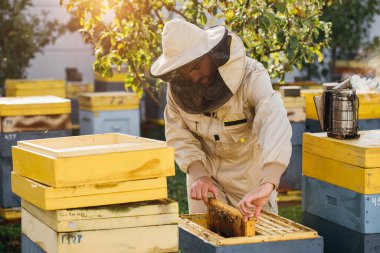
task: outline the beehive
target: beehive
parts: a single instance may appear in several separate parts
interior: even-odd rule
[[[318,179],[362,194],[380,194],[380,130],[371,130],[369,131],[360,131],[360,138],[355,140],[340,140],[332,138],[328,138],[326,133],[305,133],[303,143],[303,175]]]
[[[65,80],[55,80],[51,79],[39,80],[14,79],[13,79],[7,79],[5,83],[5,91],[7,97],[15,97],[34,96],[38,96],[51,95],[59,97],[64,98],[66,97],[65,84]]]
[[[127,69],[122,67],[119,71],[115,68],[113,68],[113,76],[111,77],[104,77],[99,74],[95,73],[95,91],[98,92],[102,92],[121,91],[125,91],[125,87],[124,82],[125,79],[127,74]]]
[[[83,93],[93,92],[94,90],[94,85],[90,83],[86,82],[67,82],[66,85],[66,97],[72,99],[76,99],[78,98],[78,94]]]
[[[333,185],[320,180],[305,176],[303,178],[303,209],[308,212],[348,228],[365,234],[374,233],[380,233],[380,222],[379,218],[380,200],[380,194],[362,194]]]
[[[79,121],[81,130],[81,134],[96,134],[114,132],[130,134],[138,136],[140,135],[140,122],[139,103],[139,99],[136,94],[128,92],[100,92],[98,93],[85,93],[80,95],[78,100],[80,109],[79,116]]]
[[[324,253],[359,253],[357,252],[366,253],[373,253],[377,252],[380,248],[380,234],[363,234],[344,227],[332,222],[307,212],[304,212],[302,216],[303,220],[303,224],[317,230],[320,235],[324,237]]]
[[[274,253],[279,252],[284,253],[305,252],[323,252],[323,239],[318,236],[317,232],[302,225],[271,213],[262,211],[261,215],[256,224],[256,235],[252,237],[237,237],[225,238],[211,231],[207,227],[207,214],[202,214],[182,215],[179,220],[180,234],[180,249],[184,252],[234,252],[238,253],[249,252],[269,252]]]
[[[45,210],[54,210],[81,207],[104,205],[150,200],[168,197],[166,178],[164,177],[148,179],[137,180],[107,183],[79,185],[75,186],[58,188],[50,187],[19,175],[12,172],[12,191],[24,199]]]
[[[39,209],[31,204],[23,201],[22,206],[22,233],[32,241],[39,245],[44,251],[55,253],[68,252],[72,253],[79,252],[107,252],[111,253],[122,252],[173,252],[178,250],[178,207],[177,203],[167,199],[160,200],[128,204],[105,206],[90,208],[50,211],[46,211]]]
[[[131,180],[170,176],[174,175],[174,155],[173,148],[167,146],[165,142],[121,134],[102,134],[98,135],[77,136],[25,141],[19,141],[17,147],[12,148],[14,172],[19,175],[23,176],[52,187],[67,187],[88,184],[110,183]]]

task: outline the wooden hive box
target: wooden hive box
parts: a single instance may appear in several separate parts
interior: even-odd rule
[[[12,191],[24,199],[45,210],[53,210],[91,206],[105,205],[152,200],[168,197],[166,177],[148,179],[117,182],[96,184],[90,184],[59,188],[50,187],[27,178],[23,177],[12,172],[11,178],[12,180]]]
[[[174,163],[174,153],[173,148],[167,146],[165,142],[127,135],[121,134],[102,134],[98,135],[77,136],[24,141],[20,141],[16,147],[12,147],[13,163],[13,171],[17,174],[56,188],[91,184],[112,183],[124,181],[171,176],[175,174]]]
[[[124,82],[127,74],[127,69],[122,67],[119,71],[115,68],[114,67],[112,77],[103,77],[95,72],[95,91],[98,92],[105,92],[120,91],[124,91],[126,90]]]
[[[59,253],[68,252],[72,253],[81,252],[117,253],[126,252],[174,252],[178,250],[178,206],[176,202],[166,199],[151,201],[119,205],[103,206],[91,208],[50,211],[45,211],[38,208],[27,202],[23,201],[22,206],[22,233],[45,251],[51,253]],[[27,248],[23,248],[23,252],[30,252]]]
[[[67,82],[66,85],[66,97],[72,99],[77,99],[79,94],[82,93],[86,93],[93,92],[94,90],[94,85],[91,83],[86,82],[82,81],[83,82]]]
[[[78,98],[80,110],[95,111],[101,111],[120,110],[139,109],[139,100],[138,96],[134,93],[130,92],[96,92],[94,93],[84,93],[80,94]]]
[[[63,80],[55,80],[51,79],[39,80],[15,79],[7,79],[5,83],[5,92],[7,97],[16,97],[33,96],[37,96],[52,95],[63,98],[66,98],[65,81]]]
[[[316,231],[277,215],[262,211],[261,215],[256,224],[256,235],[251,237],[237,237],[225,238],[209,230],[207,226],[208,214],[200,214],[184,215],[180,216],[179,223],[180,230],[179,232],[180,240],[179,247],[182,252],[186,253],[191,252],[198,253],[221,252],[237,253],[254,252],[289,253],[307,253],[311,252],[316,253],[323,252],[323,238],[319,237]]]
[[[80,134],[82,135],[107,133],[114,132],[128,134],[138,136],[140,135],[140,113],[138,109],[130,109],[126,110],[121,110],[99,111],[95,111],[79,110],[79,116]]]
[[[379,217],[380,201],[380,194],[361,194],[320,180],[305,176],[302,177],[303,202],[303,209],[308,212],[326,219],[348,228],[365,234],[374,233],[380,233],[380,221]]]
[[[71,128],[70,114],[71,110],[70,100],[52,96],[37,96],[33,97],[6,97],[0,98],[0,129],[1,133],[10,133],[30,131],[63,130],[67,130]]]
[[[303,212],[302,216],[303,224],[316,230],[324,239],[324,253],[375,253],[379,251],[380,247],[380,233],[372,234],[366,234],[360,233],[350,229],[346,228],[335,223],[319,217],[307,212]]]
[[[380,130],[372,130],[368,131],[360,131],[360,138],[355,140],[340,140],[327,137],[327,133],[305,133],[303,140],[303,159],[302,164],[303,175],[318,179],[362,194],[380,194]]]

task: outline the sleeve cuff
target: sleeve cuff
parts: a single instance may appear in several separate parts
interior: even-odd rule
[[[260,181],[260,185],[264,183],[271,183],[274,185],[274,189],[276,189],[278,188],[281,176],[284,172],[286,170],[286,166],[282,164],[278,163],[275,163],[271,162],[273,163],[268,163],[264,165],[262,172],[262,176]]]
[[[198,179],[202,177],[206,176],[210,178],[210,175],[206,170],[202,162],[198,160],[193,162],[188,166],[188,174],[190,174],[192,179],[192,182],[190,182],[191,184],[197,180]]]

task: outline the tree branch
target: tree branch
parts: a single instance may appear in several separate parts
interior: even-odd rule
[[[162,2],[163,6],[169,11],[171,11],[179,15],[185,19],[185,20],[189,22],[188,18],[181,12],[174,7],[172,6],[167,5],[163,0]]]

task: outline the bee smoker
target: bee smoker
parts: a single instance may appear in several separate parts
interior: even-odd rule
[[[354,88],[352,87],[351,78],[350,78],[330,89],[324,91],[322,96],[314,97],[314,101],[316,106],[317,112],[321,125],[322,130],[327,132],[328,137],[340,139],[356,139],[360,137],[358,133],[358,119],[359,99]]]

